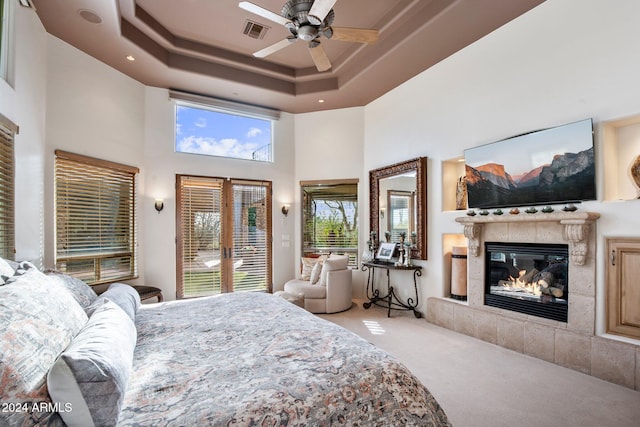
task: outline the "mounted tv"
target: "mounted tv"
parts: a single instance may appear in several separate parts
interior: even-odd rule
[[[469,208],[491,208],[572,203],[596,199],[595,168],[593,126],[591,118],[556,127],[535,131],[465,150],[466,178],[468,197]]]

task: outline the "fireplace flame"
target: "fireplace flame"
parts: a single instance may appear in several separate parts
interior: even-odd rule
[[[546,295],[550,295],[560,299],[564,294],[564,286],[555,282],[555,278],[552,273],[544,272],[540,272],[533,268],[531,271],[523,270],[519,270],[517,279],[511,276],[506,280],[500,280],[498,284],[506,290],[524,292],[537,296]]]

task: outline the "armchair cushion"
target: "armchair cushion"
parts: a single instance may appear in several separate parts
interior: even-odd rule
[[[320,275],[320,279],[319,284],[323,286],[327,286],[327,276],[329,271],[342,270],[347,269],[349,259],[348,256],[342,256],[332,255],[323,262],[322,269]]]
[[[318,284],[319,282],[320,277],[322,268],[322,264],[323,263],[319,262],[314,265],[314,266],[311,272],[310,278],[309,280],[312,285]]]
[[[301,260],[301,274],[300,279],[303,280],[308,281],[310,278],[311,273],[314,266],[318,261],[318,258],[314,258],[302,257]]]
[[[303,294],[306,299],[325,299],[327,294],[327,287],[314,285],[307,281],[302,280],[298,279],[288,281],[285,285],[284,290],[288,293],[292,293]]]

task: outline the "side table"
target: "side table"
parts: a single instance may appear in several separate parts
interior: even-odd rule
[[[152,298],[157,297],[158,302],[163,302],[163,297],[162,292],[160,288],[149,286],[142,286],[134,285],[133,288],[137,291],[140,296],[140,300],[144,300]]]
[[[396,266],[392,264],[384,264],[373,262],[366,262],[362,264],[362,271],[368,271],[367,286],[366,290],[369,301],[362,304],[365,309],[370,308],[372,304],[387,308],[388,312],[388,317],[390,317],[391,310],[406,310],[413,311],[415,317],[418,318],[422,317],[422,313],[416,310],[419,302],[417,283],[417,277],[422,275],[421,266],[414,265],[408,266]],[[400,300],[393,287],[390,283],[390,270],[401,271],[408,271],[413,272],[413,281],[415,296],[415,300],[409,297],[406,302]],[[380,290],[375,287],[374,281],[376,269],[386,270],[386,279],[387,291],[386,295],[381,295]]]

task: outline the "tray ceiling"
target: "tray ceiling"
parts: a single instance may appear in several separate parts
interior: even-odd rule
[[[298,113],[365,105],[402,83],[541,3],[544,0],[338,0],[334,7],[336,27],[372,28],[379,30],[379,40],[372,45],[323,39],[322,44],[333,66],[326,72],[317,72],[304,42],[299,41],[265,58],[255,58],[251,54],[285,38],[290,34],[284,27],[239,8],[237,0],[33,0],[37,13],[47,32],[110,66],[148,86],[168,88],[263,106],[293,113]],[[255,4],[279,14],[285,0],[253,0]],[[134,57],[135,61],[126,60],[127,55]],[[254,37],[244,34],[248,30]]]

